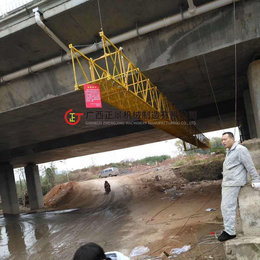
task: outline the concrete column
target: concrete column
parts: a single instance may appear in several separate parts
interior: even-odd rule
[[[252,104],[255,121],[256,130],[257,136],[257,138],[260,138],[260,60],[256,60],[249,65],[248,73],[248,77],[250,93]]]
[[[256,129],[254,116],[252,104],[249,90],[245,90],[243,95],[244,99],[244,101],[246,113],[248,128],[249,126],[250,139],[257,138],[257,134]]]
[[[242,141],[240,142],[250,139],[250,136],[249,129],[246,116],[244,115],[240,120],[240,122],[239,122],[241,126],[239,129],[240,131],[240,139],[243,139],[239,141]]]
[[[14,215],[19,214],[19,207],[16,188],[14,176],[13,167],[8,163],[1,163],[0,166],[0,192],[2,201],[3,211],[4,215]]]
[[[44,207],[43,198],[42,188],[41,185],[39,173],[38,166],[37,166],[33,164],[30,164],[25,167],[25,172],[26,178],[27,188],[29,199],[30,208],[33,209],[37,209],[42,208]]]

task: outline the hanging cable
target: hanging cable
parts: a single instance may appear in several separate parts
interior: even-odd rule
[[[202,51],[202,41],[201,37],[200,32],[197,21],[197,17],[195,14],[196,25],[199,37],[200,43],[200,47],[203,58],[206,71],[208,80],[211,88],[211,90],[214,100],[216,107],[217,112],[218,114],[221,125],[222,131],[224,127],[223,125],[223,122],[220,114],[219,109],[216,98],[213,87],[212,82],[210,78],[209,72],[206,59],[205,55]]]
[[[237,91],[237,53],[236,36],[236,9],[235,0],[233,0],[233,15],[234,31],[234,42],[235,58],[235,119],[234,136],[236,135],[237,121]]]
[[[101,31],[103,31],[103,26],[101,12],[99,0],[97,0],[98,5],[99,17],[100,21]]]

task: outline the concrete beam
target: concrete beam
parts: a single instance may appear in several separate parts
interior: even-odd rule
[[[229,47],[232,49],[232,58],[234,41],[233,33],[234,27],[233,23],[232,6],[228,7],[214,11],[172,26],[167,27],[149,34],[143,35],[141,39],[137,38],[127,41],[122,44],[124,48],[124,53],[141,71],[146,71],[196,57],[204,53],[208,53],[206,57],[208,61],[211,53]],[[5,111],[28,104],[73,91],[74,85],[74,79],[71,65],[64,63],[62,65],[37,73],[29,75],[18,80],[11,81],[10,84],[3,83],[0,89],[0,96],[7,96],[0,105],[0,111]],[[238,50],[240,61],[239,67],[248,62],[241,61],[241,57],[246,53],[251,60],[252,53],[257,52],[259,41],[260,24],[258,23],[259,15],[260,2],[251,0],[245,2],[241,1],[237,4],[236,10],[237,18],[236,22],[237,30],[236,41],[238,48],[241,43],[241,51]],[[251,40],[254,41],[253,47],[247,46],[243,46]],[[90,56],[94,58],[103,54],[99,51]],[[226,54],[221,62],[221,68],[226,64]],[[211,77],[219,78],[219,74],[215,76],[212,71]],[[202,45],[198,33],[198,28],[200,31]],[[83,76],[78,80],[84,83]],[[25,66],[21,64],[21,68]]]
[[[14,176],[13,167],[8,163],[1,163],[0,166],[0,191],[2,202],[4,215],[14,215],[19,214],[19,208],[17,194]]]
[[[123,136],[123,137],[130,134],[135,134],[149,130],[154,129],[151,125],[142,125],[141,127],[138,125],[129,125],[126,127],[123,125],[116,126],[112,126],[108,128],[104,128],[94,131],[86,132],[64,137],[46,141],[24,146],[25,147],[20,147],[5,151],[0,151],[0,160],[4,160],[4,158],[10,158],[10,157],[14,158],[29,155],[33,155],[37,153],[41,153],[49,151],[83,144],[87,145],[89,143],[104,140],[102,141],[108,140],[112,138]],[[107,150],[115,150],[114,146]],[[107,151],[106,149],[102,151]]]
[[[259,259],[260,238],[258,237],[242,237],[230,240],[225,243],[225,247],[226,259],[229,260],[255,260]]]
[[[192,107],[188,109],[184,109],[188,112],[191,111],[196,111],[198,119],[204,119],[215,116],[218,116],[217,108],[215,103],[210,103],[212,104],[209,104],[197,107]],[[222,115],[222,116],[229,113],[234,113],[235,115],[234,109],[235,99],[231,99],[225,101],[217,102],[218,107],[220,115]],[[241,116],[244,112],[244,103],[243,98],[238,98],[237,101],[237,110]]]
[[[16,32],[27,28],[32,25],[36,24],[36,22],[32,10],[38,6],[44,13],[44,19],[48,19],[52,17],[68,10],[75,7],[75,6],[89,1],[90,0],[76,0],[78,1],[72,0],[56,0],[48,1],[44,0],[42,1],[35,1],[33,2],[25,8],[20,8],[20,10],[12,13],[14,14],[10,14],[3,19],[1,19],[1,27],[2,29],[0,33],[0,38],[5,37]]]
[[[25,172],[26,178],[27,188],[29,199],[29,203],[30,207],[32,210],[42,208],[44,207],[43,196],[42,190],[39,173],[38,166],[37,166],[33,164],[30,164],[25,167]]]
[[[142,36],[141,38],[135,38],[123,43],[124,53],[140,70],[144,71],[174,63],[194,57],[209,53],[221,49],[248,41],[259,38],[260,25],[259,20],[260,16],[259,12],[260,2],[252,0],[240,1],[236,3],[236,39],[234,39],[234,30],[233,9],[232,5],[201,15],[191,18],[182,22]]]

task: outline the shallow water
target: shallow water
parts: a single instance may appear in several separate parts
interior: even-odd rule
[[[130,198],[128,193],[125,187],[121,187],[109,194],[104,196],[97,204],[93,203],[91,207],[78,209],[64,210],[31,214],[26,214],[15,217],[0,217],[0,259],[17,259],[21,260],[28,259],[32,260],[51,259],[72,259],[74,254],[78,247],[88,242],[95,242],[107,248],[114,246],[120,247],[120,241],[126,232],[122,228],[128,221],[128,215],[127,202]]]

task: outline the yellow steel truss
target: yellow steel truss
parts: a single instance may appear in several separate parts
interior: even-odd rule
[[[168,133],[183,140],[188,143],[203,149],[210,148],[210,141],[189,121],[187,116],[176,108],[150,81],[122,52],[122,48],[118,48],[105,36],[103,32],[99,32],[102,40],[104,55],[96,59],[92,59],[87,57],[82,53],[70,44],[71,53],[75,82],[75,90],[84,90],[84,84],[99,84],[100,86],[102,100],[111,105],[123,111],[130,111],[131,115]],[[79,84],[76,71],[75,60],[76,60],[82,72],[85,79],[85,83]],[[84,70],[83,66],[78,57],[83,57],[88,63],[87,69]]]

